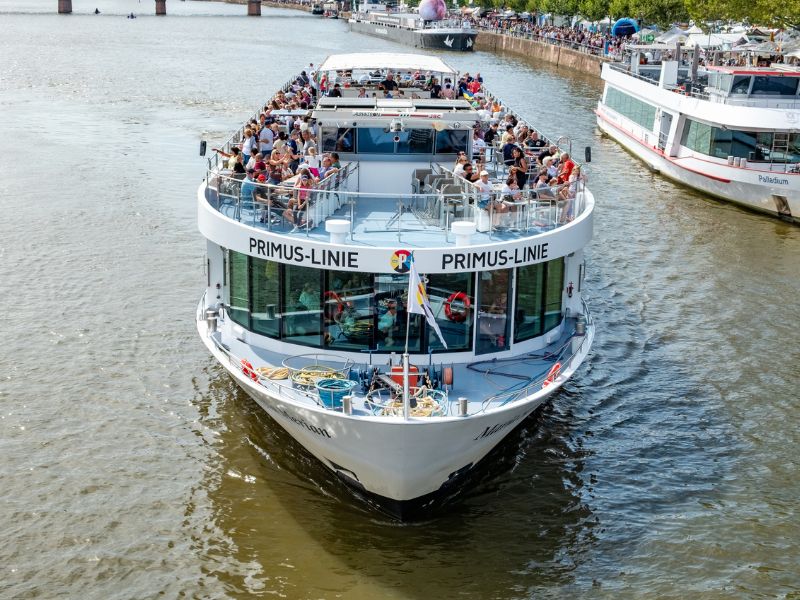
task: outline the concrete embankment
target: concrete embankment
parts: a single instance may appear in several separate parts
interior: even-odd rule
[[[554,64],[558,66],[577,70],[593,75],[598,76],[606,59],[587,53],[535,40],[482,31],[477,36],[475,50],[513,54],[536,60],[543,60]]]
[[[475,50],[512,54],[536,60],[544,60],[557,66],[572,69],[593,75],[599,76],[602,68],[602,64],[608,60],[598,56],[564,47],[534,40],[485,31],[481,31],[477,36]],[[311,5],[305,4],[271,2],[266,0],[262,0],[262,5],[274,8],[287,8],[311,12]],[[244,3],[244,0],[224,0],[233,3]],[[341,13],[340,18],[349,18],[349,13]]]

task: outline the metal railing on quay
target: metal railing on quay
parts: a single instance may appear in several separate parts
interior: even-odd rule
[[[590,54],[609,61],[616,60],[616,54],[612,53],[607,53],[604,46],[599,46],[551,36],[525,30],[518,30],[494,27],[488,26],[476,25],[475,28],[480,31],[484,31],[516,38],[528,39],[539,42],[562,47],[573,50]]]

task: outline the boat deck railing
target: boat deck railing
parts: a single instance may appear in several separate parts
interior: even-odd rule
[[[530,398],[550,385],[558,384],[560,375],[577,369],[590,343],[594,322],[585,302],[583,302],[583,313],[580,317],[585,327],[581,333],[577,331],[577,319],[570,319],[569,328],[555,344],[538,351],[500,360],[480,360],[455,366],[455,375],[463,377],[468,370],[474,377],[486,378],[486,386],[479,386],[471,378],[468,392],[455,388],[444,387],[442,410],[425,416],[429,418],[476,415]],[[226,343],[218,332],[208,334],[214,345],[226,358],[230,367],[239,371],[270,394],[303,404],[311,404],[330,411],[345,412],[344,406],[334,408],[324,403],[316,390],[294,385],[290,379],[271,379],[270,375],[279,364],[262,365],[257,353],[248,351],[248,347],[243,344],[238,352]],[[382,411],[368,400],[367,395],[359,385],[353,392],[352,417],[374,416],[389,418],[401,418],[397,411]],[[324,364],[327,353],[316,351],[317,363]],[[498,389],[504,379],[516,380],[511,385]],[[466,412],[461,412],[459,398],[467,400]],[[331,360],[338,359],[334,353],[330,353]],[[481,392],[480,387],[491,392]]]
[[[251,181],[244,187],[242,178],[226,171],[208,173],[205,199],[217,210],[228,218],[264,230],[288,236],[304,236],[327,242],[326,220],[336,219],[347,221],[347,243],[379,246],[396,241],[422,245],[445,245],[456,243],[453,222],[474,223],[474,241],[504,240],[535,235],[566,226],[585,211],[589,205],[589,193],[582,178],[569,183],[519,191],[516,197],[504,196],[501,183],[494,183],[492,193],[481,192],[475,185],[456,175],[448,168],[436,163],[425,169],[417,169],[409,181],[409,187],[418,191],[410,194],[379,193],[355,191],[359,163],[345,163],[341,169],[318,182],[313,188],[297,188],[292,180],[277,185]],[[300,213],[294,212],[305,197]]]

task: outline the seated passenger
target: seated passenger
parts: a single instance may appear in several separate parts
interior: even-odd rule
[[[387,305],[386,312],[379,317],[378,324],[378,330],[386,336],[385,344],[390,346],[394,344],[393,335],[397,318],[397,308],[396,301],[390,300]]]
[[[462,177],[471,183],[475,183],[479,179],[479,175],[474,172],[475,170],[471,163],[468,162],[464,165],[463,170]]]
[[[569,179],[572,171],[575,167],[575,163],[571,159],[569,153],[563,152],[560,157],[560,163],[559,167],[558,176],[559,183],[566,183]]]
[[[379,83],[378,88],[385,91],[390,92],[395,90],[398,88],[398,84],[394,79],[392,72],[389,72],[384,80]]]
[[[294,231],[307,225],[311,227],[312,223],[306,221],[306,215],[310,199],[310,192],[312,185],[311,174],[304,170],[299,176],[295,185],[295,192],[284,213],[285,218],[294,225]]]

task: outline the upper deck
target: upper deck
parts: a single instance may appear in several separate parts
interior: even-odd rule
[[[340,164],[325,173],[311,167],[311,187],[301,187],[304,164],[299,164],[294,175],[278,183],[258,182],[249,175],[233,173],[216,155],[210,159],[207,179],[201,188],[200,225],[207,237],[230,247],[236,226],[244,237],[242,226],[265,242],[351,246],[359,248],[396,248],[399,243],[410,248],[445,249],[463,246],[509,248],[530,239],[578,228],[585,234],[575,236],[575,248],[582,247],[591,235],[592,194],[585,188],[585,177],[574,177],[571,181],[534,188],[537,165],[534,154],[528,155],[530,186],[510,191],[504,184],[510,172],[497,143],[480,150],[472,145],[475,127],[488,127],[489,114],[467,98],[432,98],[430,88],[423,85],[425,76],[457,81],[457,73],[438,58],[419,55],[353,55],[330,56],[320,67],[318,77],[339,88],[340,95],[322,96],[308,109],[274,111],[279,118],[305,117],[308,126],[315,129],[318,152],[335,155]],[[456,159],[462,154],[478,161],[475,172],[488,171],[489,179],[480,186],[456,173]],[[241,142],[240,131],[222,149],[226,151]],[[388,78],[398,83],[388,95],[382,86]],[[481,97],[492,97],[484,90]]]
[[[606,68],[680,95],[731,106],[786,109],[800,109],[800,68],[786,65],[777,65],[764,67],[706,66],[698,69],[696,77],[692,77],[691,66],[678,64],[678,61],[665,61],[641,65],[635,64],[631,65],[609,64]]]

